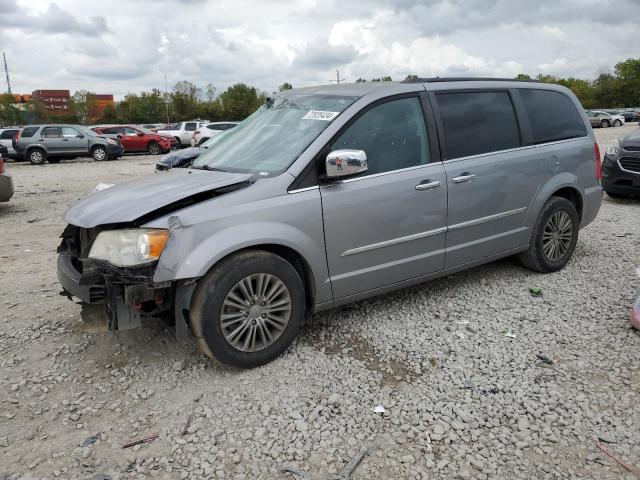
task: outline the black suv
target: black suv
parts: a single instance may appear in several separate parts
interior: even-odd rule
[[[624,198],[633,195],[640,195],[640,130],[636,130],[619,140],[618,145],[609,146],[606,151],[602,166],[602,187],[611,198]]]
[[[29,125],[20,130],[12,139],[12,144],[17,155],[29,161],[35,165],[41,165],[47,162],[52,163],[59,163],[62,158],[73,158],[81,156],[91,156],[95,161],[100,161],[118,158],[124,154],[123,146],[116,140],[100,136],[87,128],[79,125]]]

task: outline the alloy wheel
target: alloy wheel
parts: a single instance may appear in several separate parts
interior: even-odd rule
[[[546,258],[552,262],[556,262],[563,258],[569,249],[571,244],[573,233],[573,224],[571,218],[567,212],[561,210],[554,213],[548,220],[543,233],[543,251]]]
[[[224,300],[220,314],[220,323],[223,336],[232,347],[243,352],[257,352],[271,345],[282,335],[290,320],[292,305],[291,295],[287,287],[280,279],[273,275],[264,273],[250,275],[244,278],[233,287]]]

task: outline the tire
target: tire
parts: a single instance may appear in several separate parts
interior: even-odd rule
[[[147,148],[148,153],[152,155],[158,155],[162,153],[162,149],[158,143],[154,141],[155,142],[150,142]]]
[[[197,146],[201,146],[203,143],[209,140],[210,139],[206,137],[202,137],[204,138],[201,138],[197,145]]]
[[[108,156],[107,153],[106,148],[100,145],[95,147],[94,148],[91,153],[94,160],[97,161],[103,161],[108,160]]]
[[[606,194],[610,197],[614,199],[626,199],[630,197],[628,196],[630,195],[617,193],[606,191]]]
[[[181,139],[178,137],[174,137],[176,141],[176,145],[175,149],[177,150],[182,148],[182,146]]]
[[[224,364],[240,368],[253,368],[269,362],[283,353],[297,336],[305,315],[305,292],[303,283],[296,269],[282,257],[260,250],[248,250],[236,254],[224,260],[199,281],[191,303],[190,318],[191,326],[202,352]],[[259,291],[261,284],[264,288],[262,297],[267,301],[249,304],[242,301],[248,297],[242,292]],[[261,310],[269,306],[269,301],[273,306],[272,315]],[[227,325],[222,324],[223,311],[227,318]],[[240,333],[233,331],[241,327]],[[275,288],[279,290],[276,296]]]
[[[602,120],[600,124],[601,127],[603,128],[607,128],[611,126],[609,120]]]
[[[544,273],[550,273],[562,269],[569,261],[575,249],[578,237],[579,227],[579,219],[577,211],[573,203],[564,198],[554,196],[549,199],[542,209],[533,230],[528,250],[519,255],[522,264],[532,270]],[[568,218],[570,231],[558,227],[555,232],[552,226],[552,221],[557,225],[562,225]],[[553,250],[553,245],[557,246],[558,250]]]
[[[620,127],[622,124],[623,123],[619,120],[615,120],[613,123],[613,127]]]
[[[40,148],[33,148],[27,153],[27,158],[31,164],[36,165],[44,165],[47,160],[47,156],[45,151]]]
[[[62,158],[58,158],[60,157],[56,158],[50,158],[48,159],[48,163],[55,164],[57,164],[61,162]]]

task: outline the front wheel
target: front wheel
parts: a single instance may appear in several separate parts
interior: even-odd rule
[[[578,237],[579,225],[579,217],[574,204],[565,198],[559,197],[551,197],[544,206],[534,227],[528,250],[520,254],[520,260],[527,268],[544,273],[554,272],[563,268],[568,262],[574,252]]]
[[[156,142],[151,142],[148,146],[148,152],[152,155],[157,155],[161,153],[162,153],[162,149],[158,143]]]
[[[99,146],[94,148],[92,152],[92,156],[95,161],[103,161],[107,159],[107,153],[105,148],[101,146]]]
[[[613,122],[613,126],[615,127],[619,127],[623,124],[622,123],[620,120],[616,120]]]
[[[296,337],[304,319],[305,309],[305,292],[303,283],[296,269],[281,257],[261,250],[248,250],[234,255],[223,261],[213,270],[200,280],[191,304],[190,321],[200,348],[206,355],[216,358],[221,363],[240,368],[252,368],[269,362],[284,352]]]

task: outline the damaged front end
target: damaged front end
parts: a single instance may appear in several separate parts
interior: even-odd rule
[[[57,275],[63,290],[61,294],[70,298],[75,297],[81,300],[83,320],[92,323],[96,321],[95,317],[102,315],[110,330],[125,330],[141,326],[144,317],[156,319],[165,318],[170,319],[173,313],[175,293],[175,286],[172,282],[154,283],[153,279],[156,263],[127,267],[114,265],[106,261],[90,257],[91,248],[98,236],[105,228],[84,228],[68,225],[61,236],[62,241],[58,249]]]

